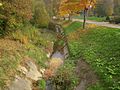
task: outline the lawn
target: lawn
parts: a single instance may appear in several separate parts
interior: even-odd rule
[[[105,21],[105,17],[100,17],[90,16],[92,17],[87,17],[87,20],[91,20],[101,22]],[[75,16],[72,18],[79,19],[83,19],[83,16]]]
[[[68,36],[70,51],[71,51],[70,53],[71,55],[69,56],[73,59],[77,59],[81,58],[85,59],[85,61],[89,63],[95,71],[99,77],[100,79],[100,84],[101,86],[97,85],[100,87],[94,86],[90,87],[90,89],[88,90],[120,90],[120,29],[116,29],[104,27],[99,27],[99,26],[91,28],[90,28],[85,31],[78,29],[76,32],[76,27],[71,28],[71,25],[70,25],[64,29],[66,30],[70,30],[70,32],[67,31],[66,33],[67,33],[69,37]],[[73,37],[79,36],[79,39],[73,38],[71,39],[70,35],[73,35]],[[74,25],[74,22],[71,24]]]
[[[79,29],[82,25],[82,23],[78,22],[73,22],[75,23],[70,23],[69,27],[65,27],[65,30],[66,34],[72,33],[73,32]]]

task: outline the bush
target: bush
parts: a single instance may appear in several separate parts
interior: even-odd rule
[[[110,17],[108,15],[106,18],[106,21],[110,21]]]
[[[54,21],[50,21],[48,27],[49,30],[56,32],[56,23]]]
[[[111,17],[110,23],[112,23],[119,24],[120,22],[120,16],[113,16],[115,17]]]
[[[45,90],[46,88],[46,81],[43,79],[38,82],[40,90]]]
[[[0,36],[4,35],[5,33],[4,28],[5,30],[5,20],[4,19],[0,19]]]
[[[4,26],[0,26],[1,30],[4,30],[1,32],[5,31],[3,32],[8,32],[8,30],[12,30],[12,31],[17,29],[21,24],[22,23],[23,23],[30,20],[32,17],[32,13],[31,9],[32,7],[32,3],[31,5],[32,1],[30,0],[25,0],[27,1],[21,0],[13,0],[11,1],[6,0],[2,1],[3,4],[1,8],[0,9],[0,24]]]

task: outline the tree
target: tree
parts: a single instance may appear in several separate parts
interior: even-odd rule
[[[104,0],[104,2],[105,12],[106,16],[112,16],[114,12],[114,0]]]
[[[32,10],[31,12],[32,5],[32,1],[30,0],[0,0],[1,4],[2,2],[2,7],[0,9],[0,26],[1,24],[0,29],[0,33],[2,29],[3,31],[8,30],[6,31],[10,30],[16,30],[21,24],[27,22],[25,21],[29,21],[32,17]]]
[[[56,16],[58,13],[59,6],[60,0],[44,0],[46,5],[47,10],[50,16],[53,17],[51,16]]]
[[[92,8],[95,4],[96,0],[62,0],[60,6],[60,15],[65,16],[63,15],[70,14],[77,12],[80,12],[78,11],[83,10],[84,14],[84,17],[83,28],[85,28],[86,18],[86,14],[88,10],[88,9]]]
[[[114,0],[114,14],[116,15],[120,15],[120,0]]]
[[[47,27],[50,19],[49,15],[46,9],[45,4],[43,0],[35,0],[34,4],[35,2],[34,7],[34,22],[37,27]]]
[[[93,11],[95,16],[101,17],[106,16],[105,13],[105,8],[104,1],[102,0],[97,0],[96,5]]]
[[[48,12],[51,17],[53,16],[53,0],[44,0],[47,12]]]

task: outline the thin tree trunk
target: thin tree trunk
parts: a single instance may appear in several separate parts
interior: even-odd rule
[[[86,21],[86,11],[85,8],[83,13],[84,15],[83,27],[83,29],[85,29]]]
[[[68,19],[69,17],[69,22],[71,19],[71,15],[70,13]]]

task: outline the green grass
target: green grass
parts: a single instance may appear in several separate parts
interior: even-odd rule
[[[90,16],[92,17],[87,17],[87,20],[91,20],[101,22],[105,21],[105,17],[100,17]],[[83,16],[74,16],[73,18],[79,19],[83,19]]]
[[[74,22],[70,24],[69,27],[65,27],[65,31],[67,35],[68,34],[77,30],[82,26],[82,23],[78,22]]]
[[[85,59],[92,67],[95,71],[99,77],[100,79],[100,83],[102,86],[99,85],[91,87],[90,90],[120,90],[120,29],[116,29],[104,27],[95,27],[97,28],[92,28],[88,31],[85,33],[81,34],[79,40],[73,40],[69,41],[70,50],[71,52],[71,58],[76,59],[81,58],[81,57]],[[67,28],[71,27],[72,26],[68,26]],[[70,30],[73,31],[75,30]],[[78,33],[77,31],[76,34]],[[103,89],[100,89],[101,88]]]

